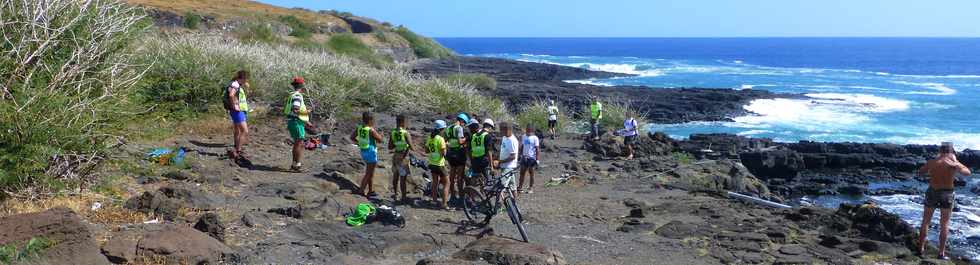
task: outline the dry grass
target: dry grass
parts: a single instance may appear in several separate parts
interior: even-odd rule
[[[275,18],[292,15],[307,23],[319,25],[340,25],[349,28],[348,24],[340,18],[326,14],[321,14],[304,10],[286,8],[252,1],[234,0],[123,0],[126,2],[138,5],[172,12],[178,14],[184,14],[190,12],[213,17],[219,20],[228,20],[246,18]]]
[[[43,199],[31,200],[10,199],[0,203],[0,217],[29,213],[41,212],[52,208],[65,207],[77,213],[92,223],[110,225],[114,225],[138,223],[151,219],[153,217],[143,213],[128,210],[112,202],[112,199],[98,194],[90,193],[84,193],[77,195],[61,195]],[[92,210],[92,205],[96,202],[102,203],[103,207],[97,210]]]

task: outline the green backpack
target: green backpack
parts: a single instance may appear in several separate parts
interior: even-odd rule
[[[370,216],[376,214],[376,209],[371,204],[367,203],[359,203],[356,208],[355,211],[348,215],[346,219],[346,223],[351,226],[357,227],[365,224]]]

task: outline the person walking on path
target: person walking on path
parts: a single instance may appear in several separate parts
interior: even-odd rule
[[[931,219],[936,208],[940,208],[940,215],[939,250],[938,258],[943,259],[947,258],[945,254],[948,234],[948,226],[952,209],[955,203],[954,184],[954,178],[956,174],[970,175],[971,171],[968,168],[958,161],[953,147],[951,143],[942,143],[938,154],[936,158],[928,161],[918,170],[919,174],[926,174],[929,179],[929,187],[925,193],[924,211],[919,236],[919,254],[924,254],[926,243],[926,237]]]
[[[433,203],[438,203],[438,198],[439,185],[442,185],[441,204],[441,209],[449,210],[448,202],[449,192],[449,182],[446,169],[447,162],[446,158],[447,150],[447,145],[445,140],[441,135],[443,130],[447,128],[446,122],[442,120],[437,120],[426,142],[426,151],[428,154],[428,168],[432,176],[430,195]]]
[[[509,123],[501,123],[500,128],[501,137],[500,142],[500,152],[498,158],[497,164],[501,171],[500,170],[501,175],[506,175],[515,171],[519,165],[519,141],[513,134],[511,126]],[[512,174],[509,179],[504,180],[508,187],[514,187],[515,181]]]
[[[362,124],[351,134],[350,139],[355,142],[360,151],[363,160],[366,166],[364,176],[361,181],[359,194],[366,197],[376,197],[377,193],[374,192],[373,183],[374,172],[378,161],[377,147],[375,143],[383,141],[381,134],[374,129],[374,118],[371,112],[366,111],[362,113]]]
[[[492,129],[492,120],[490,120],[490,125],[481,126],[477,119],[471,119],[469,126],[471,133],[468,144],[469,148],[468,156],[473,174],[473,181],[467,185],[482,185],[486,177],[490,175],[489,172],[491,167],[490,162],[493,156],[493,137],[488,130]]]
[[[550,100],[547,108],[548,114],[548,128],[551,140],[558,138],[556,129],[558,121],[559,110],[556,105],[555,100]]]
[[[591,131],[593,140],[599,140],[599,133],[600,127],[599,123],[602,119],[603,109],[602,103],[599,101],[597,96],[593,95],[592,98],[592,102],[590,106],[590,112],[591,116],[590,117]]]
[[[447,160],[449,164],[449,174],[451,198],[459,198],[459,194],[462,190],[464,185],[463,181],[463,177],[465,173],[466,161],[466,135],[464,127],[468,120],[468,115],[461,113],[455,117],[453,125],[447,127],[444,131],[443,137],[447,142],[448,147]]]
[[[292,150],[292,162],[290,170],[296,172],[301,172],[302,168],[302,154],[304,147],[304,141],[306,138],[306,128],[315,128],[310,121],[310,116],[311,110],[306,106],[303,93],[305,92],[305,80],[301,77],[294,77],[291,83],[293,91],[286,99],[284,106],[284,113],[287,117],[286,126],[289,133],[293,141]]]
[[[634,156],[634,151],[635,143],[639,134],[638,131],[638,126],[637,122],[634,117],[628,117],[624,122],[624,131],[623,129],[624,144],[626,148],[626,153],[627,155],[626,160],[632,160]]]
[[[410,132],[407,129],[408,124],[404,115],[401,114],[396,117],[396,122],[397,128],[393,129],[389,136],[388,147],[393,153],[391,162],[392,172],[392,197],[396,196],[400,193],[400,200],[404,202],[407,200],[406,194],[407,192],[406,184],[407,178],[410,174],[410,169],[405,162],[409,153],[410,153],[414,146]]]
[[[250,110],[247,99],[247,95],[246,91],[249,87],[249,72],[240,69],[236,74],[227,87],[226,87],[223,99],[225,109],[229,111],[229,115],[232,121],[233,127],[233,135],[234,149],[228,152],[229,158],[241,165],[249,161],[245,155],[243,150],[248,138],[247,114]]]
[[[521,164],[520,178],[517,189],[520,194],[522,192],[532,194],[533,192],[535,169],[538,164],[540,152],[540,140],[535,134],[534,128],[530,125],[527,125],[525,131],[525,135],[523,135],[520,142],[521,158],[520,162]],[[525,175],[529,175],[529,183],[528,188],[524,191],[523,186],[525,182]]]

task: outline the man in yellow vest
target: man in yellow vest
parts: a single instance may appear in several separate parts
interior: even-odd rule
[[[309,115],[311,111],[306,105],[304,101],[304,95],[302,94],[305,90],[304,86],[305,80],[301,77],[294,77],[292,83],[293,91],[286,99],[283,109],[284,113],[287,117],[286,126],[293,141],[292,152],[292,163],[290,169],[295,172],[301,172],[302,168],[301,159],[304,146],[304,141],[306,137],[306,127],[313,127],[310,121]]]
[[[603,112],[602,107],[602,103],[599,101],[597,96],[593,95],[592,98],[592,102],[590,106],[591,117],[590,121],[593,140],[599,140],[599,123],[602,118],[602,114]]]
[[[469,151],[467,155],[469,159],[473,175],[472,181],[465,184],[470,185],[482,185],[489,173],[491,168],[490,164],[493,159],[494,143],[493,137],[490,133],[491,127],[482,128],[480,124],[476,118],[472,118],[468,126],[471,132],[469,140]],[[492,125],[492,120],[488,120]]]
[[[410,169],[405,162],[406,158],[414,147],[411,135],[407,128],[407,123],[406,118],[403,114],[399,114],[396,118],[396,122],[397,128],[393,129],[389,136],[388,147],[393,152],[391,164],[392,170],[392,184],[391,188],[393,197],[397,196],[400,190],[400,200],[404,202],[408,201],[406,196],[407,190],[406,185],[407,178],[410,174]]]
[[[247,114],[250,110],[247,100],[246,90],[249,86],[248,79],[250,74],[246,71],[242,70],[237,72],[235,76],[227,87],[224,95],[225,109],[229,111],[230,117],[233,123],[233,132],[234,150],[229,150],[228,155],[231,160],[240,165],[250,165],[249,161],[244,154],[243,147],[246,144],[248,131],[247,127],[246,118]]]

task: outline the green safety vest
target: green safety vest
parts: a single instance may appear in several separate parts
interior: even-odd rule
[[[471,151],[471,156],[475,158],[483,157],[486,153],[485,144],[485,139],[488,134],[487,132],[481,132],[472,136],[472,141],[470,145]]]
[[[400,152],[406,151],[409,147],[407,139],[408,134],[407,130],[401,128],[397,128],[392,131],[391,135],[391,139],[395,147],[395,151]]]
[[[247,101],[247,98],[246,93],[244,89],[244,85],[240,84],[239,88],[237,90],[238,104],[239,110],[243,112],[247,112],[250,111]]]
[[[602,118],[602,112],[601,114],[602,109],[602,105],[599,101],[595,102],[591,105],[591,118],[597,120]]]
[[[307,113],[307,109],[304,100],[303,96],[299,91],[295,91],[289,95],[286,99],[283,109],[284,114],[288,116],[292,113],[292,101],[294,98],[298,98],[300,102],[299,113],[296,113],[296,115],[300,120],[305,121],[309,121],[309,114]]]
[[[369,149],[371,145],[371,132],[372,128],[367,126],[362,126],[357,129],[357,144],[360,149],[365,150]]]
[[[428,139],[426,144],[428,148],[429,153],[429,157],[428,161],[429,165],[438,166],[445,166],[446,161],[442,153],[444,149],[445,145],[445,141],[443,137],[439,135],[432,137],[431,135]]]
[[[454,125],[446,128],[443,132],[443,137],[448,143],[448,147],[451,149],[456,149],[461,148],[461,146],[458,139],[456,134],[455,133],[455,129],[461,126],[457,125]]]

